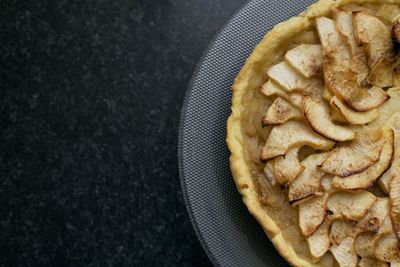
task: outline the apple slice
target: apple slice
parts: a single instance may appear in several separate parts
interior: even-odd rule
[[[267,82],[260,87],[260,92],[264,95],[268,97],[273,96],[278,96],[283,98],[287,100],[290,98],[289,94],[277,84],[271,80],[267,80],[269,81]]]
[[[339,220],[335,220],[331,223],[330,234],[330,238],[331,242],[337,245],[339,245],[343,239],[350,235],[354,230],[355,224],[354,222],[346,221],[347,220],[337,219]]]
[[[313,154],[309,156],[304,160],[302,162],[304,169],[302,173],[289,185],[288,196],[290,202],[297,201],[303,199],[312,195],[321,196],[324,192],[321,180],[325,174],[317,167],[324,160],[328,153],[320,153],[318,154]]]
[[[369,73],[369,69],[367,63],[367,56],[363,48],[357,44],[354,32],[353,23],[353,17],[352,12],[342,10],[338,9],[333,9],[333,15],[339,32],[343,38],[350,51],[351,59],[351,69],[357,73],[357,80],[359,84],[363,83],[367,77]]]
[[[393,84],[393,71],[391,65],[391,61],[393,57],[393,44],[391,34],[383,22],[375,16],[361,12],[354,14],[354,18],[353,21],[355,29],[355,36],[358,42],[365,47],[369,57],[369,63],[371,70],[368,80],[369,83],[380,87],[391,87]]]
[[[364,258],[373,258],[374,256],[374,240],[376,233],[372,232],[364,232],[356,236],[355,243],[355,249],[358,255]]]
[[[319,197],[314,197],[306,201],[301,203],[298,205],[299,209],[298,208],[299,214],[299,225],[302,232],[304,236],[308,237],[312,235],[320,226],[323,222],[326,214],[325,206],[326,196],[321,196]]]
[[[286,62],[284,61],[271,67],[268,71],[268,76],[278,84],[284,88],[289,92],[298,91],[305,95],[311,95],[317,97],[321,97],[323,92],[323,79],[315,77],[308,79],[306,78],[298,72],[291,66]]]
[[[356,139],[349,144],[339,144],[328,156],[326,160],[322,163],[321,168],[324,172],[341,177],[345,177],[362,172],[374,164],[379,160],[383,146],[385,141],[381,137],[379,130],[377,133],[363,132],[358,133]]]
[[[365,112],[359,112],[354,110],[349,107],[344,103],[337,97],[333,96],[330,101],[330,104],[338,110],[340,111],[340,112],[346,120],[348,122],[351,124],[355,125],[359,125],[368,123],[374,120],[379,116],[379,112],[377,109],[373,109]]]
[[[301,165],[299,158],[299,153],[300,147],[291,148],[285,156],[280,156],[270,161],[273,165],[274,172],[277,180],[281,185],[293,183],[291,182],[304,170],[304,166]]]
[[[318,260],[319,259],[328,251],[330,247],[329,230],[330,223],[328,219],[325,219],[323,222],[312,235],[307,238],[307,242],[309,246],[310,252],[314,259]]]
[[[381,236],[375,243],[375,249],[374,253],[375,257],[376,258],[381,261],[390,262],[400,262],[400,251],[398,245],[398,240],[394,234],[388,234]]]
[[[322,73],[322,50],[320,45],[314,44],[302,44],[288,51],[285,55],[285,59],[288,63],[305,77],[308,78],[318,75]]]
[[[355,133],[350,129],[344,126],[341,126],[334,124],[330,116],[328,107],[323,100],[319,100],[311,97],[304,97],[303,102],[303,108],[304,114],[307,120],[310,124],[314,131],[327,138],[332,140],[339,141],[347,141],[355,139]]]
[[[303,117],[302,111],[292,105],[284,99],[278,96],[269,108],[266,113],[262,119],[262,125],[264,126],[280,124],[285,123],[286,121],[298,119],[302,119]]]
[[[287,154],[288,150],[294,147],[301,147],[307,145],[320,150],[327,150],[331,148],[335,143],[315,133],[310,127],[305,124],[301,122],[295,121],[289,121],[285,123],[277,126],[272,129],[267,141],[262,151],[261,160],[265,162],[276,157]]]
[[[336,188],[345,190],[364,189],[371,187],[382,174],[389,168],[392,161],[393,154],[394,150],[394,134],[392,130],[389,130],[387,134],[385,134],[386,142],[382,149],[379,161],[375,164],[368,168],[363,172],[344,177],[337,176],[333,178],[332,185]]]
[[[342,241],[339,245],[333,244],[330,249],[330,250],[335,258],[340,267],[356,267],[358,262],[358,257],[354,247],[354,238],[350,236],[346,237]]]
[[[389,212],[389,199],[387,198],[382,198],[378,197],[375,203],[365,216],[357,223],[356,227],[357,231],[364,231],[377,232],[383,223],[384,220]]]
[[[360,192],[337,192],[333,194],[328,198],[327,203],[328,210],[332,212],[334,216],[339,216],[343,217],[347,219],[356,221],[360,219],[365,216],[365,215],[374,204],[376,201],[376,197],[368,191],[362,191]]]

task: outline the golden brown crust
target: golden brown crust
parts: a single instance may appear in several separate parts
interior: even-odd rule
[[[253,182],[250,166],[246,160],[245,154],[244,133],[242,132],[241,121],[244,106],[242,100],[248,90],[255,90],[254,85],[252,80],[255,74],[264,77],[263,71],[277,60],[282,45],[296,34],[310,28],[313,24],[313,18],[320,16],[325,16],[329,15],[332,8],[351,3],[359,4],[363,3],[390,4],[400,4],[400,0],[322,0],[312,5],[304,12],[297,16],[275,26],[263,39],[256,47],[246,62],[233,84],[232,111],[227,123],[227,143],[231,153],[230,160],[231,171],[237,187],[250,213],[257,219],[272,242],[281,255],[293,266],[321,266],[321,264],[314,263],[311,257],[307,258],[298,256],[290,240],[286,240],[279,225],[263,208],[258,198],[256,186]]]

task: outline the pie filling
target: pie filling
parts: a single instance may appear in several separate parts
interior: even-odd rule
[[[294,249],[300,254],[308,254],[317,262],[331,254],[340,266],[364,266],[400,264],[400,99],[400,51],[400,7],[395,5],[346,5],[340,9],[332,9],[330,17],[316,17],[313,28],[294,37],[274,63],[266,71],[266,82],[256,91],[248,92],[243,100],[245,115],[242,119],[242,129],[245,136],[246,158],[250,165],[260,201],[264,209],[275,220],[283,224],[282,234],[296,239]],[[294,226],[301,235],[293,237]]]

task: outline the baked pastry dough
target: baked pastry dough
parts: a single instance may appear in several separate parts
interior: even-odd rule
[[[400,0],[320,0],[301,14],[275,26],[256,47],[233,83],[232,112],[227,124],[227,143],[231,153],[230,162],[232,174],[238,189],[249,211],[258,221],[280,254],[293,266],[370,266],[370,264],[386,266],[400,263],[399,237],[400,233],[400,164],[400,112],[400,88],[400,77],[396,70],[400,68],[400,56],[396,55],[396,41],[392,41],[391,32],[400,29],[396,23],[400,16]],[[367,249],[367,236],[373,247]]]

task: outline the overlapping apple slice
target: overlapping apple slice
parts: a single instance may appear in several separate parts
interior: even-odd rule
[[[377,109],[373,109],[365,112],[359,112],[354,110],[349,107],[338,98],[339,97],[333,96],[330,101],[330,104],[340,112],[347,122],[353,125],[360,125],[368,123],[374,120],[379,116],[379,112]]]
[[[267,166],[270,162],[273,167],[274,172],[277,182],[282,185],[289,184],[304,170],[304,166],[300,162],[299,157],[299,153],[300,147],[294,147],[288,151],[285,156],[280,156],[267,163]]]
[[[344,238],[351,235],[352,231],[354,230],[355,224],[354,222],[346,220],[340,219],[336,219],[338,220],[334,220],[331,224],[330,231],[330,239],[333,244],[339,245]]]
[[[297,108],[292,105],[284,99],[278,96],[272,104],[268,109],[266,113],[262,119],[262,122],[263,126],[273,125],[285,123],[287,121],[295,119],[301,119],[303,118],[303,114],[300,109]]]
[[[325,172],[337,176],[344,177],[363,172],[365,170],[376,163],[379,160],[383,146],[385,141],[382,139],[380,134],[360,132],[355,140],[350,143],[339,144],[328,156],[321,166],[321,169]]]
[[[318,167],[326,157],[328,153],[320,153],[316,154],[313,154],[309,156],[304,160],[302,162],[304,169],[302,173],[289,185],[288,196],[290,202],[297,201],[313,195],[319,196],[323,195],[324,191],[321,180],[325,174]]]
[[[337,192],[333,194],[328,198],[327,203],[327,207],[330,212],[335,216],[339,216],[344,218],[350,220],[356,221],[361,219],[369,210],[373,206],[376,201],[376,197],[371,193],[367,191],[361,191],[359,192]]]
[[[382,198],[378,197],[373,205],[365,216],[359,221],[358,222],[355,228],[356,233],[357,232],[377,232],[383,223],[384,219],[385,219],[389,212],[389,199],[387,198]]]
[[[336,188],[345,190],[364,189],[372,186],[383,173],[389,168],[392,161],[392,157],[394,152],[394,134],[391,129],[387,130],[384,136],[386,141],[382,149],[380,156],[379,161],[362,172],[345,177],[335,176],[331,184]]]
[[[288,100],[290,99],[289,93],[288,93],[277,84],[271,80],[268,80],[267,82],[260,87],[260,92],[266,96],[268,97],[273,96],[278,96]]]
[[[354,14],[353,22],[355,30],[355,36],[358,43],[363,45],[365,48],[369,57],[369,64],[371,70],[367,79],[369,83],[381,87],[391,87],[393,84],[393,74],[391,64],[393,56],[393,45],[391,33],[383,22],[375,16],[361,12],[359,12]]]
[[[307,120],[310,124],[314,131],[327,138],[332,140],[339,141],[347,141],[355,139],[355,133],[351,129],[347,127],[334,124],[331,118],[328,105],[321,99],[317,99],[312,97],[305,96],[303,100],[303,108],[304,114]]]
[[[329,250],[331,243],[329,237],[329,229],[330,223],[329,219],[325,218],[323,222],[316,230],[311,236],[307,237],[307,242],[309,246],[310,252],[314,259],[318,260]]]
[[[299,209],[299,225],[302,232],[306,237],[313,235],[314,233],[320,226],[323,222],[325,218],[326,214],[325,204],[327,197],[325,196],[313,197],[304,202],[303,202],[298,205]]]
[[[302,75],[288,63],[285,61],[271,67],[268,71],[268,76],[278,84],[282,87],[289,92],[300,92],[305,95],[309,95],[317,97],[321,96],[323,92],[323,80],[317,77],[307,78]]]
[[[331,252],[340,266],[343,267],[356,267],[358,262],[358,258],[354,245],[354,237],[350,236],[346,236],[339,245],[333,244],[330,249]]]
[[[328,150],[336,143],[323,137],[314,132],[310,127],[301,122],[295,121],[288,121],[288,122],[274,127],[271,132],[265,145],[262,151],[261,158],[262,161],[267,161],[276,157],[286,154],[290,148],[303,146],[308,145],[316,149],[324,150]]]
[[[321,45],[317,44],[302,44],[289,51],[285,54],[285,59],[288,63],[305,77],[310,78],[314,76],[322,74],[322,61],[321,57],[322,53]]]
[[[350,52],[351,68],[357,75],[357,80],[359,84],[363,83],[367,77],[369,73],[369,69],[367,63],[367,56],[364,49],[359,45],[357,43],[354,32],[353,23],[353,12],[338,9],[334,9],[333,12],[334,19],[338,30],[345,43],[349,49]]]
[[[374,238],[375,240],[376,233],[372,232],[363,232],[358,235],[355,239],[355,249],[357,253],[360,257],[367,258],[374,258]]]

